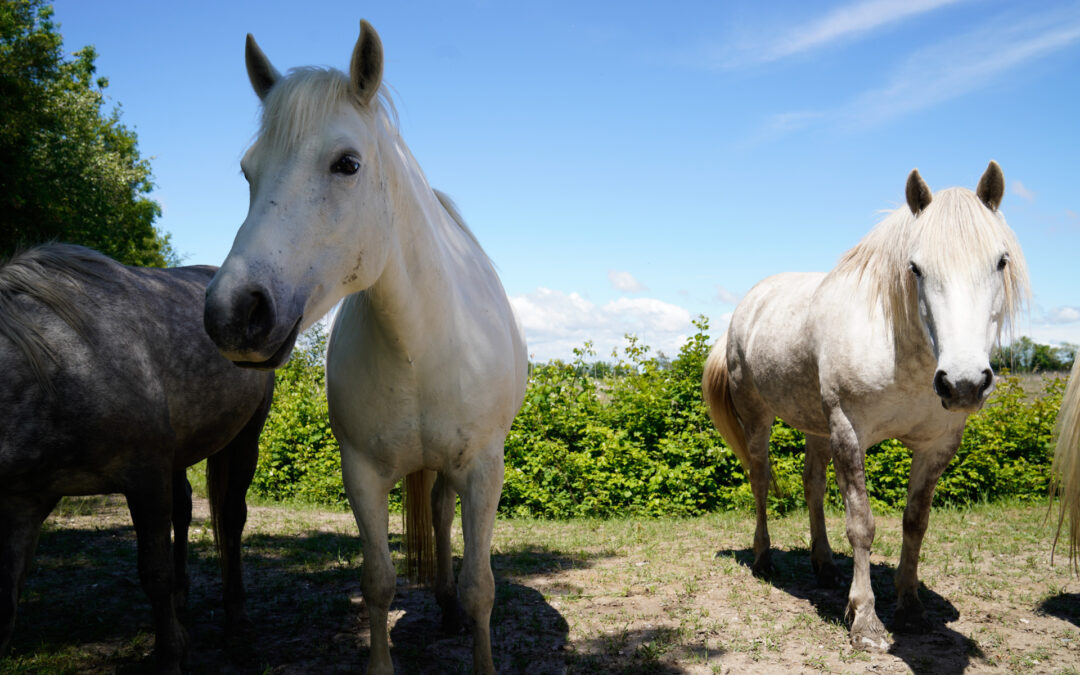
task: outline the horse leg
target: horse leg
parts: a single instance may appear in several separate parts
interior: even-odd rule
[[[771,542],[767,526],[767,501],[771,478],[769,451],[769,441],[771,429],[771,419],[767,424],[758,425],[751,429],[749,424],[746,433],[749,458],[751,487],[755,501],[756,522],[753,546],[755,557],[751,572],[756,576],[767,577],[773,572],[771,556]]]
[[[456,493],[445,476],[440,473],[434,486],[432,503],[435,534],[437,567],[435,583],[435,592],[437,601],[442,611],[442,628],[445,633],[456,634],[464,628],[463,613],[457,594],[453,570],[451,539],[451,530],[456,504]]]
[[[222,577],[227,631],[241,630],[252,625],[245,608],[246,593],[244,585],[241,548],[243,531],[247,516],[246,495],[256,469],[258,454],[258,440],[264,417],[256,415],[222,450],[208,458],[208,490]]]
[[[503,446],[501,438],[499,443],[473,466],[466,478],[465,489],[462,493],[462,523],[464,542],[464,554],[460,576],[462,603],[471,623],[473,638],[473,670],[477,673],[491,674],[495,672],[491,651],[490,616],[494,600],[495,585],[490,562],[491,545],[496,512],[504,478]]]
[[[875,600],[870,581],[870,550],[875,533],[874,517],[870,508],[865,485],[865,473],[863,452],[851,423],[838,411],[833,414],[831,429],[832,456],[839,486],[845,502],[846,526],[847,535],[853,551],[854,573],[845,617],[851,622],[850,637],[852,646],[858,649],[878,650],[883,651],[888,648],[887,633],[875,610]]]
[[[17,606],[24,577],[34,553],[42,523],[57,502],[57,498],[25,498],[5,497],[0,499],[0,658],[5,654],[13,633]]]
[[[934,491],[938,480],[958,449],[962,428],[959,435],[949,438],[944,445],[912,448],[912,465],[909,480],[907,502],[903,517],[903,540],[899,565],[895,579],[897,594],[897,608],[895,616],[895,629],[907,632],[926,632],[931,627],[918,596],[918,560],[922,543],[928,524]]]
[[[826,470],[830,456],[829,441],[826,437],[807,435],[804,473],[803,477],[805,497],[809,512],[811,539],[811,563],[820,587],[833,588],[839,586],[839,573],[833,559],[832,552],[828,539],[823,505],[826,488]]]
[[[383,485],[376,471],[360,458],[355,450],[342,443],[341,454],[345,490],[362,538],[363,553],[362,572],[362,592],[369,616],[370,630],[370,652],[368,674],[381,675],[392,673],[394,669],[389,650],[388,617],[389,607],[394,595],[396,576],[389,550],[388,535],[388,498],[389,488]]]
[[[152,605],[155,630],[155,656],[159,670],[163,672],[179,672],[181,663],[186,654],[187,636],[177,617],[173,601],[174,579],[170,534],[170,526],[172,511],[172,476],[164,473],[159,480],[143,479],[144,488],[127,492],[126,497],[137,537],[138,567],[141,584]]]
[[[190,586],[190,582],[187,565],[188,551],[188,532],[192,517],[192,489],[186,477],[186,471],[181,469],[174,472],[172,493],[173,505],[172,509],[173,539],[174,589],[174,605],[178,611],[185,607]]]

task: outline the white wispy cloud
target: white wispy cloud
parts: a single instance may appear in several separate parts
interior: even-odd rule
[[[790,111],[774,115],[768,123],[768,135],[775,136],[819,125],[833,125],[846,128],[875,126],[993,85],[1014,69],[1080,43],[1080,11],[1071,5],[1063,10],[1035,15],[1008,12],[953,38],[916,51],[894,70],[883,85],[863,92],[837,108],[823,111]]]
[[[823,15],[801,24],[790,26],[754,27],[754,37],[735,41],[733,45],[708,50],[707,60],[715,67],[735,68],[755,63],[767,63],[824,48],[841,41],[854,41],[891,24],[967,0],[864,0],[835,8]],[[776,39],[761,41],[760,35],[776,35]]]
[[[622,271],[608,270],[608,278],[613,288],[622,292],[637,293],[647,290],[646,286],[640,282],[632,275],[628,272]]]
[[[1080,307],[1066,306],[1054,307],[1046,313],[1046,319],[1049,324],[1056,324],[1071,323],[1080,321]]]
[[[626,334],[634,334],[653,349],[673,356],[694,330],[691,313],[685,308],[653,298],[621,298],[599,305],[574,292],[566,292],[541,287],[528,294],[512,296],[510,300],[525,332],[531,359],[542,361],[558,358],[569,361],[574,348],[580,347],[588,340],[592,341],[598,359],[608,359],[613,349],[624,346]]]
[[[1026,201],[1034,201],[1036,195],[1031,191],[1019,180],[1013,180],[1011,186],[1011,192]]]

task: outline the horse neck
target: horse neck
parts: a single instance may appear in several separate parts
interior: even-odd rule
[[[452,312],[455,303],[453,257],[446,254],[461,245],[454,239],[464,234],[454,222],[438,200],[419,167],[400,139],[391,139],[393,145],[383,149],[383,156],[392,158],[384,167],[395,240],[382,274],[366,293],[373,316],[390,344],[411,360],[420,340],[430,338],[446,323],[439,318]]]

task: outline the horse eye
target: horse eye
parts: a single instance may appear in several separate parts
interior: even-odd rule
[[[909,267],[913,275],[917,278],[922,278],[922,272],[918,265],[913,262],[909,262]]]
[[[343,155],[331,165],[331,172],[344,175],[352,175],[358,172],[360,165],[359,161],[355,156],[348,154]]]
[[[1009,255],[1006,253],[1001,256],[1001,257],[997,265],[997,270],[1000,271],[1004,270],[1008,263]]]

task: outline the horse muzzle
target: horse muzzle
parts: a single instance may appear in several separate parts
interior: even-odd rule
[[[223,279],[220,270],[207,288],[204,309],[204,329],[223,356],[239,366],[267,370],[275,369],[288,361],[302,323],[302,314],[294,318],[282,316],[271,292],[254,282],[231,286]]]
[[[993,371],[987,367],[980,372],[966,376],[962,375],[952,376],[947,371],[940,369],[936,372],[933,383],[934,392],[940,397],[943,408],[950,411],[966,413],[972,413],[980,409],[992,390],[994,383]]]

